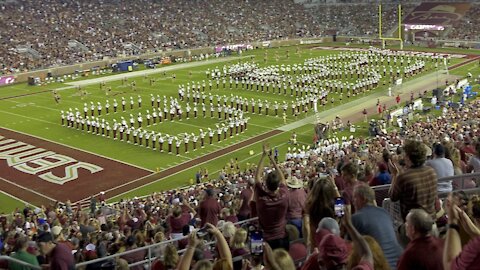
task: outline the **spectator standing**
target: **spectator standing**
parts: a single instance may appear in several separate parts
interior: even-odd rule
[[[433,153],[434,155],[433,159],[427,160],[425,164],[433,168],[438,178],[448,177],[450,176],[454,176],[454,169],[452,161],[446,158],[445,157],[445,148],[441,143],[436,143],[433,147]],[[452,192],[452,181],[448,181],[444,182],[437,183],[438,192]]]
[[[303,181],[299,180],[295,175],[287,181],[287,185],[289,189],[288,198],[289,196],[289,201],[287,213],[287,219],[289,223],[297,227],[298,231],[302,233],[302,219],[303,211],[307,195],[305,189],[304,191],[304,186]]]
[[[258,164],[255,180],[255,196],[256,206],[260,227],[262,230],[264,239],[271,247],[274,250],[278,248],[283,248],[288,251],[289,246],[288,237],[285,230],[289,197],[288,196],[288,191],[283,173],[276,163],[271,155],[267,145],[264,144],[261,158]],[[264,167],[263,166],[263,161],[267,155],[275,170],[267,174],[264,181],[262,180]]]
[[[389,165],[392,176],[392,183],[388,193],[392,201],[400,201],[401,215],[404,221],[408,213],[411,209],[418,208],[424,209],[432,218],[435,214],[435,202],[437,195],[437,177],[435,171],[430,167],[424,165],[426,158],[426,149],[423,143],[416,141],[407,141],[404,146],[404,160],[407,167],[405,171],[400,173],[397,165],[390,161]]]
[[[361,235],[371,235],[379,244],[391,268],[396,269],[397,261],[403,251],[397,240],[393,225],[393,222],[388,212],[382,208],[375,206],[375,194],[372,188],[363,184],[361,185],[357,185],[353,194],[353,203],[357,209],[356,213],[352,215],[352,223]]]
[[[221,207],[217,200],[215,196],[215,192],[212,187],[209,188],[205,190],[205,195],[204,200],[200,203],[198,211],[201,222],[200,224],[202,228],[203,227],[208,223],[217,225],[216,224],[218,223],[220,211],[221,211]]]
[[[75,269],[75,261],[70,248],[66,244],[62,243],[54,243],[52,235],[48,232],[42,232],[37,239],[41,254],[48,256],[50,264],[50,270],[71,270]]]
[[[253,187],[255,184],[255,179],[253,178],[249,178],[247,182],[247,187],[243,190],[242,190],[240,195],[241,205],[237,215],[239,221],[241,221],[250,218],[251,213],[250,204],[251,201],[253,197]]]
[[[27,253],[28,242],[28,238],[23,236],[19,236],[16,240],[14,251],[10,256],[13,258],[35,266],[39,266],[39,263],[36,257],[28,252]],[[8,267],[9,269],[14,270],[28,270],[31,268],[20,264],[12,262],[9,262]]]

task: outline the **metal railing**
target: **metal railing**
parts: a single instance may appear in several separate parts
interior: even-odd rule
[[[391,184],[371,187],[374,189],[377,203],[378,206],[382,207],[389,213],[392,218],[395,227],[400,226],[403,222],[401,215],[400,205],[399,201],[394,202],[390,200],[388,196],[388,192]],[[460,186],[452,191],[459,190],[463,190],[466,194],[480,193],[480,188],[477,184],[475,187],[469,188],[465,183],[467,181],[480,179],[480,173],[468,173],[464,174],[455,176],[439,178],[437,181],[439,183],[443,183],[447,182],[454,181],[460,182]],[[450,192],[438,192],[438,197],[442,199],[446,198]]]
[[[31,264],[17,259],[13,258],[9,256],[0,256],[0,261],[7,261],[9,266],[9,267],[6,268],[9,269],[11,263],[19,264],[23,266],[27,267],[30,269],[41,270],[42,268],[42,267],[34,265]]]
[[[158,257],[154,254],[154,250],[165,245],[175,243],[181,240],[188,238],[188,236],[182,236],[184,237],[164,241],[150,245],[142,247],[111,255],[79,263],[76,264],[76,269],[78,269],[94,263],[114,261],[122,256],[134,253],[145,251],[146,255],[144,260],[136,262],[129,264],[129,267],[140,265],[146,265],[149,267],[146,269],[150,269],[153,261]],[[259,218],[255,217],[238,222],[233,224],[239,226],[248,223],[256,222]],[[205,243],[208,246],[212,245],[216,242],[213,241]],[[183,249],[178,251],[179,254],[183,254],[186,249]]]

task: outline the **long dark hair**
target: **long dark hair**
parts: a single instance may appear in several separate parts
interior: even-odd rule
[[[334,217],[334,210],[335,188],[333,184],[330,180],[323,178],[315,180],[313,187],[308,194],[306,202],[306,212],[310,217],[310,223],[315,225],[316,227],[322,218],[327,217]]]

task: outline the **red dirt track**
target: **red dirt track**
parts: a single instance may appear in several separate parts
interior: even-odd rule
[[[273,130],[222,149],[216,151],[167,169],[158,173],[153,173],[149,171],[119,162],[38,138],[2,128],[0,128],[0,136],[6,137],[0,140],[0,146],[2,146],[2,140],[11,139],[63,155],[73,158],[78,161],[90,163],[102,167],[102,171],[92,174],[87,170],[81,168],[78,172],[78,179],[60,185],[48,182],[38,177],[41,172],[34,175],[22,172],[8,165],[6,158],[1,155],[3,150],[0,150],[0,189],[10,194],[35,205],[47,204],[56,200],[64,202],[68,200],[74,202],[83,200],[102,191],[107,191],[107,197],[111,198],[140,186],[165,178],[176,173],[208,161],[225,154],[284,132],[279,130]],[[468,61],[451,66],[449,70],[462,66],[478,59],[478,56],[468,55]],[[54,174],[60,177],[65,175],[64,166],[49,170]],[[343,119],[357,121],[363,118],[359,111]],[[389,107],[394,105],[394,97],[386,103]],[[409,93],[404,93],[401,100],[405,100],[409,97]],[[377,107],[367,108],[369,112],[375,111]],[[28,161],[26,164],[32,167],[37,167]],[[43,159],[51,162],[55,160]]]

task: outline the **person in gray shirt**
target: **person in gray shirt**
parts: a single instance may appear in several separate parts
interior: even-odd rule
[[[435,171],[437,175],[438,179],[446,177],[454,176],[454,167],[452,161],[446,158],[445,157],[445,148],[442,144],[436,143],[433,147],[433,159],[427,160],[425,165],[432,167]],[[437,185],[438,192],[452,192],[452,181],[447,181],[445,182],[438,182]]]
[[[396,269],[397,262],[403,251],[402,247],[398,243],[394,228],[393,222],[388,212],[382,208],[376,206],[375,199],[375,194],[372,188],[365,184],[361,184],[354,187],[353,198],[353,203],[357,212],[352,217],[353,226],[357,229],[360,234],[365,235],[369,235],[375,239],[383,250],[385,257],[392,269]]]

